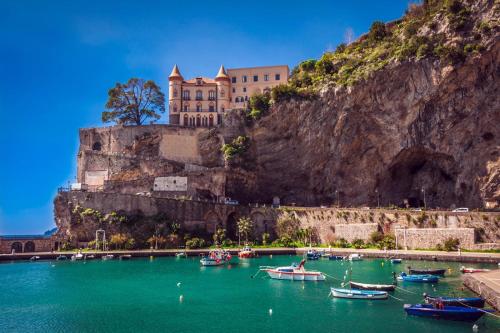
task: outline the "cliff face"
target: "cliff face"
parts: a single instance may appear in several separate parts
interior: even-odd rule
[[[424,206],[424,200],[428,207],[500,207],[500,135],[499,66],[500,46],[498,33],[492,33],[491,38],[486,39],[484,51],[467,57],[463,62],[453,65],[434,59],[413,60],[393,63],[374,73],[367,79],[347,88],[324,89],[320,98],[313,100],[292,100],[274,105],[269,115],[263,118],[247,131],[252,143],[252,152],[255,162],[256,195],[259,199],[269,201],[275,195],[281,197],[283,202],[310,205],[339,203],[345,205],[377,205],[377,190],[381,205],[409,203],[414,206]]]

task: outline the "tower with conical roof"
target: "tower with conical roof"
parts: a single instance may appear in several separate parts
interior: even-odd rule
[[[173,125],[180,125],[180,111],[182,107],[182,101],[181,99],[183,78],[181,74],[177,65],[175,64],[169,77],[169,123]]]
[[[223,65],[221,65],[219,70],[215,78],[217,86],[217,104],[218,118],[217,122],[219,125],[222,121],[222,116],[225,111],[229,109],[230,103],[230,78],[227,74],[225,69]]]

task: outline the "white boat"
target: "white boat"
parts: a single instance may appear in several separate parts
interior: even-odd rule
[[[201,265],[204,266],[219,266],[224,264],[230,261],[232,257],[229,253],[229,252],[222,250],[218,250],[214,251],[211,251],[208,256],[204,256],[200,261]]]
[[[385,291],[363,290],[353,289],[347,289],[335,288],[331,287],[331,295],[338,298],[361,299],[368,299],[379,300],[388,298],[388,293]]]
[[[72,261],[81,260],[85,259],[84,258],[83,254],[81,252],[77,252],[79,253],[74,254],[71,258]]]
[[[355,254],[350,254],[348,258],[349,258],[350,261],[361,261],[362,259],[362,255],[361,255],[354,253]]]
[[[179,252],[174,255],[178,258],[187,258],[187,253],[185,252]]]
[[[238,254],[238,257],[241,258],[251,258],[255,257],[255,251],[252,250],[249,246],[245,246]]]
[[[32,256],[30,259],[30,261],[36,261],[40,259],[40,256]]]
[[[288,280],[307,281],[323,281],[327,278],[325,276],[322,272],[316,271],[308,271],[304,269],[305,259],[303,259],[299,265],[293,264],[291,266],[275,267],[264,267],[260,269],[264,271],[273,279]]]
[[[107,254],[107,255],[102,256],[102,260],[112,260],[114,257],[115,256],[111,254]]]

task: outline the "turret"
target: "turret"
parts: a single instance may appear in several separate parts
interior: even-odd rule
[[[223,65],[221,65],[219,70],[215,78],[216,84],[217,82],[218,92],[217,96],[218,102],[218,108],[217,112],[223,112],[229,108],[230,86],[230,78],[227,74],[225,69]]]
[[[177,65],[175,64],[169,77],[169,124],[180,124],[180,117],[179,113],[182,107],[181,100],[181,90],[182,86],[183,78],[181,74]]]

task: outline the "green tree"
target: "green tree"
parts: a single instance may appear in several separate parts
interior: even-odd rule
[[[118,233],[113,235],[112,235],[110,239],[110,244],[117,249],[122,249],[129,239],[128,235],[122,233]]]
[[[238,233],[243,235],[245,239],[245,242],[248,242],[248,237],[251,232],[252,232],[253,228],[253,222],[250,218],[246,217],[241,217],[237,222]]]
[[[222,244],[226,238],[226,229],[221,228],[217,228],[216,231],[213,236],[214,242],[216,244]]]
[[[160,235],[154,235],[147,240],[147,243],[151,245],[150,246],[155,248],[156,250],[159,246],[160,248],[162,247],[166,244],[167,240],[166,238]]]
[[[154,121],[158,120],[165,111],[165,98],[160,88],[155,82],[150,80],[146,81],[136,78],[131,78],[126,84],[116,83],[115,87],[111,88],[108,92],[108,100],[105,106],[106,110],[102,114],[102,122],[115,122],[126,125],[139,125],[143,124],[145,120],[150,119]]]

